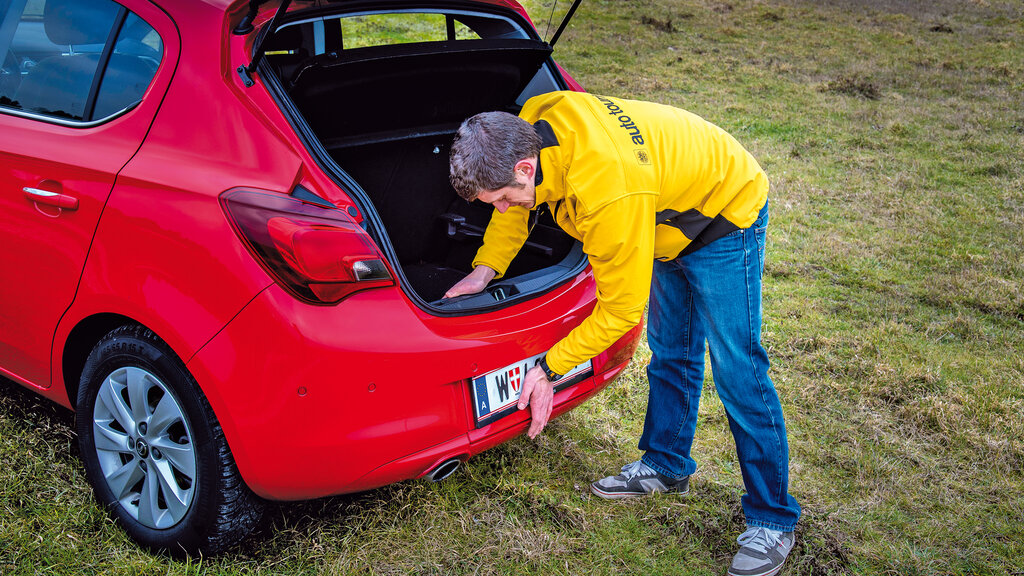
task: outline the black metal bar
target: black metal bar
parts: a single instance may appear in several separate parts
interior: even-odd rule
[[[548,44],[553,47],[568,24],[582,0],[575,0],[573,4],[562,21],[559,27],[554,34]]]
[[[265,53],[263,49],[263,45],[274,32],[292,0],[282,0],[281,4],[268,26],[266,33],[260,39],[254,50],[254,56],[252,62],[245,68],[245,72],[251,77]]]

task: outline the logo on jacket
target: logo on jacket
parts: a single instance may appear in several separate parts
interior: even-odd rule
[[[645,142],[640,130],[633,121],[618,104],[614,103],[611,99],[602,96],[594,95],[609,111],[609,115],[616,116],[620,127],[625,129],[635,145],[644,146]]]
[[[634,152],[639,164],[644,165],[650,165],[650,158],[648,152],[644,149],[635,149]]]

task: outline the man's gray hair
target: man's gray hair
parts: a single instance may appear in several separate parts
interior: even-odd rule
[[[515,183],[514,170],[516,162],[539,155],[541,141],[533,126],[521,118],[507,112],[484,112],[471,117],[464,121],[456,134],[450,154],[450,181],[459,196],[469,201],[475,199],[479,192],[496,190]]]

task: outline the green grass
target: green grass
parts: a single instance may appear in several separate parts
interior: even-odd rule
[[[765,284],[765,339],[790,429],[792,491],[804,508],[795,550],[782,574],[1024,574],[1024,105],[1024,7],[1011,0],[841,0],[825,4],[803,0],[587,0],[556,48],[556,57],[592,92],[665,102],[690,109],[730,131],[761,160],[772,182],[772,216]],[[642,346],[628,372],[595,400],[552,424],[538,442],[520,438],[471,460],[465,469],[441,485],[408,482],[362,494],[273,507],[267,524],[242,549],[218,558],[178,562],[136,549],[93,502],[76,458],[71,416],[10,385],[0,385],[0,574],[723,574],[743,525],[739,501],[743,489],[723,409],[709,381],[703,400],[695,453],[701,467],[689,497],[609,503],[590,497],[587,484],[634,458],[647,398],[643,370],[650,353]],[[527,3],[543,34],[551,3],[538,0]]]

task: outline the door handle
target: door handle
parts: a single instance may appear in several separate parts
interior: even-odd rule
[[[59,193],[28,187],[23,187],[26,198],[34,202],[67,210],[76,210],[79,205],[79,200],[71,196]]]

